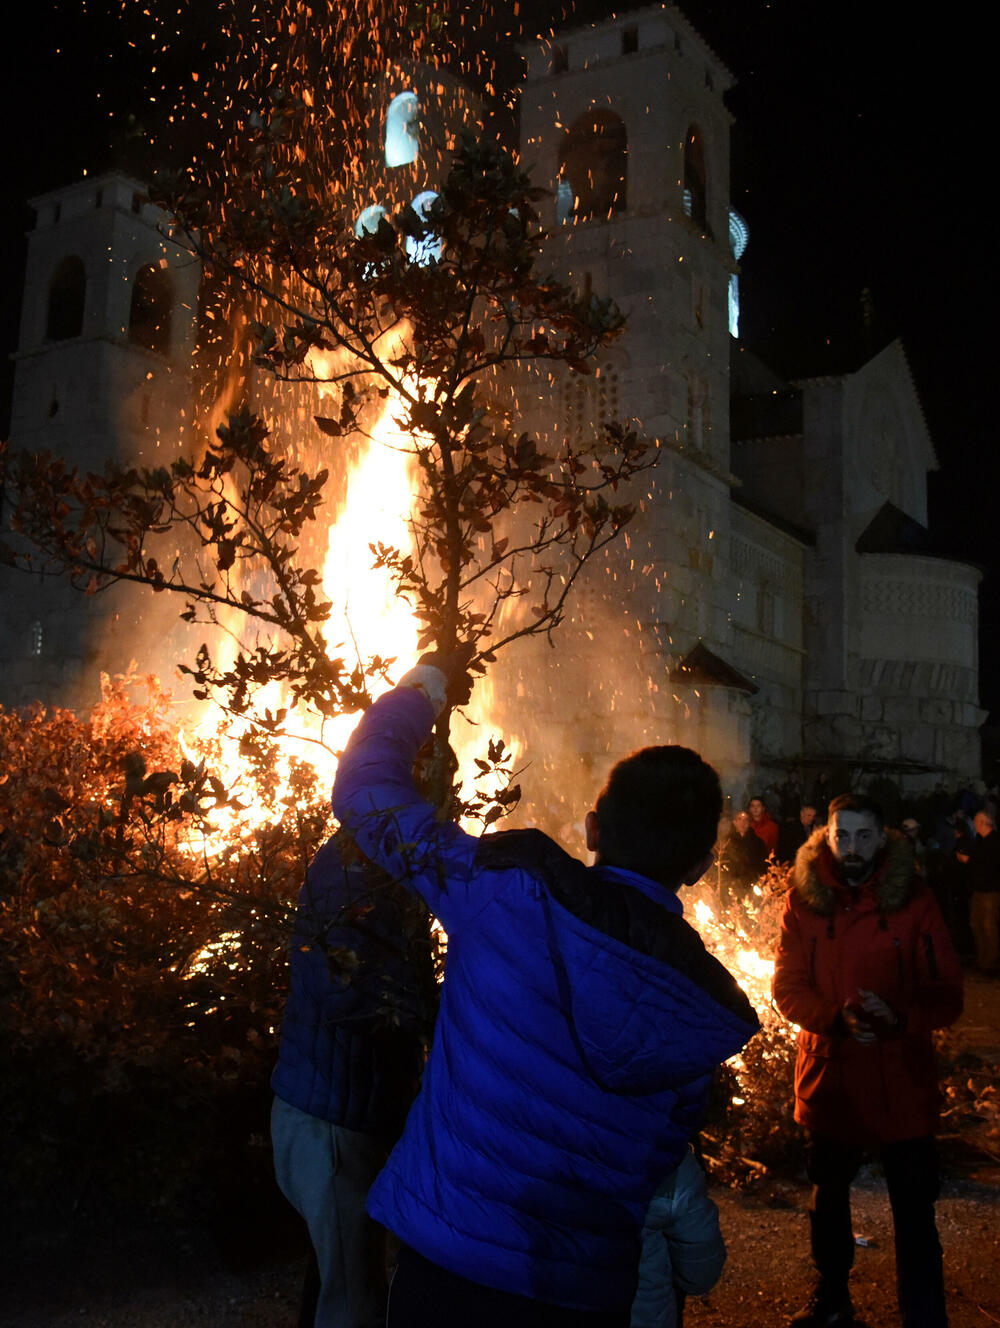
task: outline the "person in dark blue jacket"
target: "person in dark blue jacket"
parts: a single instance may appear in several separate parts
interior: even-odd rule
[[[680,747],[648,748],[619,764],[586,823],[598,864],[587,869],[537,830],[472,836],[437,815],[415,788],[411,769],[462,662],[432,655],[367,711],[342,757],[333,793],[333,811],[368,859],[421,895],[448,933],[447,963],[433,1048],[403,1135],[369,1195],[368,1212],[403,1242],[389,1296],[389,1328],[488,1328],[515,1323],[521,1328],[627,1328],[636,1284],[642,1226],[650,1199],[666,1175],[677,1167],[699,1122],[711,1076],[720,1061],[736,1053],[759,1027],[747,998],[684,920],[677,890],[699,878],[709,864],[722,803],[718,777],[694,752]]]
[[[283,1021],[279,1058],[273,1077],[272,1137],[276,1178],[284,1194],[306,1221],[314,1253],[303,1294],[300,1328],[375,1328],[384,1321],[387,1288],[383,1231],[365,1215],[366,1194],[399,1135],[419,1083],[436,992],[431,969],[426,909],[361,857],[338,833],[315,854],[299,896],[290,955],[290,990]]]

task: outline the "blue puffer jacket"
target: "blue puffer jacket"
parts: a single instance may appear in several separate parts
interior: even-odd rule
[[[758,1027],[754,1012],[730,975],[706,951],[670,890],[626,871],[583,867],[537,831],[474,838],[452,823],[441,824],[413,787],[411,763],[433,724],[434,706],[417,687],[399,687],[368,710],[342,759],[333,795],[334,812],[371,858],[418,890],[449,933],[448,958],[434,1046],[402,1138],[369,1196],[369,1213],[427,1258],[475,1282],[570,1308],[611,1311],[628,1307],[635,1292],[640,1233],[648,1202],[665,1175],[676,1167],[698,1122],[713,1068],[740,1049]]]
[[[299,895],[290,957],[291,985],[283,1021],[279,1057],[270,1085],[276,1096],[302,1111],[346,1128],[396,1140],[419,1083],[424,1054],[420,1028],[421,978],[429,985],[431,975],[420,973],[405,928],[406,895],[398,887],[359,863],[345,866],[336,835],[316,853]]]
[[[678,1320],[677,1291],[695,1295],[707,1294],[719,1280],[726,1258],[726,1248],[720,1229],[717,1207],[709,1197],[704,1174],[689,1148],[679,1167],[659,1186],[646,1214],[637,1292],[633,1302],[630,1328],[676,1328]]]

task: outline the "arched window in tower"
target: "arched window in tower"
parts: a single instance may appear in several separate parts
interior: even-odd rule
[[[733,210],[729,211],[729,232],[730,246],[735,260],[739,262],[747,246],[749,235],[747,224],[740,214]],[[739,338],[739,316],[740,312],[739,295],[739,281],[737,273],[732,273],[729,278],[728,297],[728,317],[730,334],[735,338]]]
[[[438,260],[442,251],[443,242],[433,234],[428,234],[421,239],[411,236],[405,238],[406,251],[411,262],[423,267]],[[431,190],[424,190],[412,200],[411,207],[421,219],[426,219],[430,208],[438,197],[437,193]]]
[[[171,277],[168,269],[150,263],[134,274],[128,333],[129,340],[150,350],[164,354],[169,353],[170,347],[174,297]]]
[[[707,195],[705,162],[701,134],[697,126],[691,125],[685,138],[684,153],[683,207],[686,214],[697,224],[707,228]]]
[[[566,134],[561,148],[557,186],[557,216],[563,221],[572,216],[577,221],[606,217],[625,210],[627,202],[627,131],[622,119],[611,111],[595,110],[578,117]]]
[[[76,256],[68,256],[61,261],[56,268],[49,284],[46,325],[46,338],[55,342],[78,336],[82,333],[86,291],[86,273],[82,260]]]
[[[408,91],[399,94],[391,101],[386,113],[385,128],[385,159],[387,167],[397,167],[415,162],[419,152],[419,100],[414,92]]]
[[[355,236],[359,238],[366,234],[374,235],[378,230],[381,219],[387,215],[386,209],[378,203],[368,207],[361,212],[356,220],[354,227]]]

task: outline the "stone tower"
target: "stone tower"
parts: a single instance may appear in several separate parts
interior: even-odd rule
[[[32,200],[37,225],[30,234],[12,408],[11,441],[13,448],[56,453],[78,468],[101,470],[107,459],[146,465],[178,455],[188,444],[191,422],[191,360],[195,345],[200,263],[171,238],[166,215],[147,201],[144,185],[116,173],[76,184]],[[3,703],[13,705],[32,700],[82,705],[97,698],[100,669],[122,670],[141,650],[138,638],[140,598],[121,586],[89,600],[56,578],[4,572],[2,588],[4,611],[0,626],[0,663]]]
[[[617,752],[642,742],[680,741],[699,747],[736,784],[749,758],[748,691],[735,671],[724,668],[732,637],[729,562],[730,493],[728,412],[731,305],[735,293],[736,253],[746,244],[746,227],[729,206],[729,115],[722,101],[732,76],[678,10],[658,5],[572,32],[526,50],[528,72],[522,100],[521,153],[537,184],[554,192],[542,219],[551,234],[547,255],[558,273],[582,290],[613,298],[627,317],[627,330],[591,378],[569,376],[540,389],[531,422],[539,431],[592,429],[602,418],[629,415],[658,443],[662,455],[627,540],[577,598],[575,649],[556,652],[563,662],[574,655],[577,673],[557,687],[559,706],[570,693],[581,697],[575,741],[590,715],[615,713],[604,746]],[[693,681],[677,668],[695,647],[709,664]],[[608,660],[629,661],[624,674]]]

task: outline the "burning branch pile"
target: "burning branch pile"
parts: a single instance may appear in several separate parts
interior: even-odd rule
[[[81,1159],[97,1155],[112,1188],[148,1189],[161,1200],[192,1179],[208,1135],[220,1131],[235,1101],[255,1100],[270,1071],[286,976],[288,904],[307,862],[329,829],[325,795],[309,766],[295,767],[291,785],[276,798],[262,760],[255,793],[271,814],[267,825],[244,826],[228,790],[179,748],[167,699],[152,679],[144,703],[129,700],[130,678],[106,680],[103,699],[86,719],[61,710],[0,713],[0,1024],[2,1102],[12,1137],[18,1140],[7,1179],[15,1194],[45,1196],[49,1184],[81,1183]],[[197,827],[229,812],[232,820],[223,852],[203,852]],[[245,1139],[238,1127],[228,1151]]]
[[[733,973],[757,1010],[762,1028],[738,1056],[721,1066],[713,1086],[708,1117],[702,1136],[705,1155],[715,1173],[735,1184],[753,1183],[773,1168],[785,1168],[800,1155],[801,1138],[793,1119],[793,1080],[796,1031],[771,1003],[771,986],[783,901],[790,882],[790,866],[774,863],[750,891],[722,905],[713,871],[697,885],[692,920],[709,948]]]

